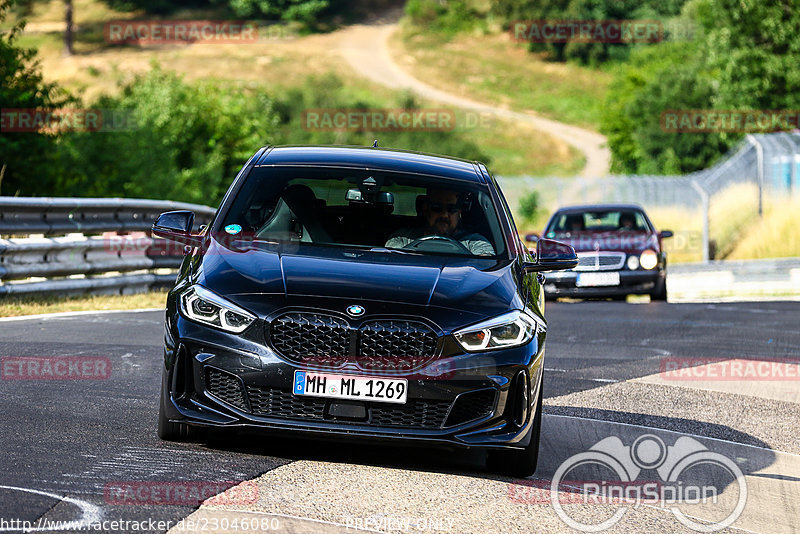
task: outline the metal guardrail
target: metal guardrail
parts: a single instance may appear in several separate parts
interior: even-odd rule
[[[670,295],[678,300],[705,298],[730,297],[744,298],[753,297],[800,297],[800,258],[777,258],[762,260],[739,260],[713,261],[706,263],[674,264],[669,266],[667,278]]]
[[[164,240],[151,238],[151,225],[157,216],[164,211],[187,209],[195,212],[197,225],[209,222],[217,210],[207,206],[167,201],[111,198],[36,198],[0,197],[0,237],[0,270],[0,295],[38,293],[129,292],[167,285],[175,279],[175,270],[182,261],[181,247],[169,246]]]

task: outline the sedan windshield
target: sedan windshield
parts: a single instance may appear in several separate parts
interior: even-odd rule
[[[553,218],[547,230],[548,238],[559,234],[575,232],[615,232],[619,231],[640,232],[650,232],[650,226],[643,213],[638,210],[623,210],[577,211],[569,211],[557,213]]]
[[[258,241],[291,242],[309,246],[363,247],[378,251],[424,254],[495,257],[500,256],[505,250],[502,230],[492,201],[485,186],[419,175],[336,168],[274,166],[255,168],[237,194],[217,231],[232,236],[240,236]]]

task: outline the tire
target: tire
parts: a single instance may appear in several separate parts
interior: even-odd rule
[[[543,400],[543,383],[540,383],[536,414],[530,430],[530,444],[523,449],[511,450],[492,450],[488,452],[487,467],[491,472],[522,478],[530,476],[536,472],[541,432]]]
[[[667,302],[667,294],[666,281],[664,280],[658,285],[658,289],[650,294],[651,301],[662,301]]]
[[[161,398],[158,416],[158,425],[157,434],[160,439],[167,441],[171,441],[182,442],[189,441],[198,434],[197,430],[184,423],[178,423],[170,422],[166,414],[164,403],[164,394],[159,395]]]

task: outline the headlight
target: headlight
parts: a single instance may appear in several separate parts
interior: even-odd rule
[[[627,261],[627,266],[629,270],[637,270],[640,264],[639,259],[636,255],[629,255]]]
[[[196,285],[191,287],[180,296],[180,311],[183,316],[189,319],[235,333],[241,333],[257,318],[252,314],[201,286]]]
[[[649,270],[655,268],[658,263],[658,258],[656,252],[652,250],[648,249],[641,253],[639,261],[642,267]]]
[[[508,348],[526,344],[535,336],[537,332],[546,330],[546,325],[541,320],[521,311],[514,311],[483,322],[454,332],[455,338],[464,349],[468,352]]]

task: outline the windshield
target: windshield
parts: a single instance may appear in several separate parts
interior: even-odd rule
[[[547,229],[547,236],[551,237],[561,233],[580,232],[584,231],[593,232],[616,232],[620,231],[641,232],[647,232],[651,230],[647,220],[642,212],[638,210],[621,210],[572,211],[556,213]]]
[[[255,167],[237,194],[217,231],[232,236],[240,236],[259,241],[290,242],[311,246],[365,247],[370,249],[418,254],[495,257],[502,255],[505,249],[502,229],[486,187],[427,176],[337,168],[275,167]]]

